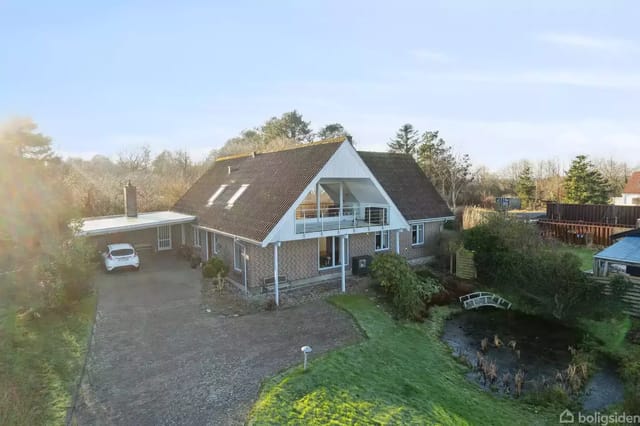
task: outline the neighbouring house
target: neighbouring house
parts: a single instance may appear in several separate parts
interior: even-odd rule
[[[631,205],[640,206],[640,170],[632,173],[627,182],[623,190],[621,197],[614,197],[614,204],[619,205]]]
[[[280,285],[339,279],[344,291],[346,275],[350,275],[353,259],[385,252],[399,253],[413,263],[426,262],[434,255],[444,221],[455,219],[452,213],[413,158],[409,155],[358,151],[347,141],[340,139],[320,142],[275,152],[241,155],[221,158],[183,195],[170,212],[143,213],[137,216],[139,221],[149,215],[149,225],[139,229],[124,227],[130,218],[98,218],[85,220],[83,231],[89,236],[96,221],[102,221],[102,226],[113,220],[117,236],[130,231],[138,232],[140,240],[151,241],[154,231],[158,241],[151,242],[157,249],[175,247],[171,236],[179,236],[181,244],[194,247],[204,260],[217,256],[230,265],[230,279],[251,292],[268,287],[273,290],[278,304]]]
[[[626,302],[626,307],[625,312],[640,318],[640,229],[632,229],[612,235],[613,244],[594,255],[594,263],[593,270],[596,281],[604,285],[608,284],[612,276],[621,275],[629,282],[630,286],[622,295],[622,300]]]
[[[614,243],[608,247],[594,255],[594,275],[599,276],[606,276],[611,272],[621,272],[633,276],[640,277],[640,229],[634,229],[618,233],[611,236]]]

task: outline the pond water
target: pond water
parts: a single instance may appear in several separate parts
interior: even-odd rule
[[[576,348],[581,340],[581,334],[574,329],[566,327],[558,323],[512,311],[508,311],[491,308],[482,308],[477,310],[463,312],[449,319],[445,324],[442,338],[452,349],[454,356],[466,358],[471,365],[476,367],[468,374],[468,378],[483,387],[505,395],[512,395],[517,392],[514,378],[519,371],[524,374],[524,384],[521,389],[523,395],[534,389],[540,389],[543,383],[555,384],[557,372],[566,370],[572,359],[570,348]],[[608,362],[601,364],[582,389],[581,398],[585,410],[598,410],[623,399],[623,385],[616,373],[615,365]],[[496,378],[492,381],[488,379],[482,368],[477,366],[483,363],[494,363]],[[486,339],[483,351],[481,341]]]

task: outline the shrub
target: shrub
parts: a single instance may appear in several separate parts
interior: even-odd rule
[[[488,218],[486,223],[464,232],[463,238],[465,247],[473,251],[479,278],[484,283],[494,288],[504,296],[518,301],[520,308],[535,314],[561,320],[570,323],[575,323],[579,317],[597,318],[610,317],[620,310],[619,297],[623,288],[622,284],[614,282],[614,288],[610,295],[603,295],[600,288],[582,272],[580,259],[575,255],[544,244],[534,226],[512,218],[496,215]]]
[[[54,251],[52,256],[40,263],[37,267],[44,307],[53,308],[78,301],[91,293],[93,289],[92,280],[96,270],[95,251],[94,247],[83,238],[74,237],[65,241]]]
[[[221,259],[216,257],[212,257],[208,262],[203,265],[202,270],[202,274],[204,278],[209,278],[209,279],[218,277],[223,278],[228,274],[228,267]]]
[[[432,295],[442,291],[442,286],[433,278],[427,277],[421,278],[412,270],[406,259],[396,254],[387,253],[375,256],[371,266],[371,275],[387,293],[391,295],[392,303],[397,314],[401,317],[409,319],[421,319]]]

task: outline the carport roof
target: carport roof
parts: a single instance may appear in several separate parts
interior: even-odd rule
[[[169,211],[159,211],[155,212],[140,213],[137,217],[128,217],[123,215],[88,218],[84,219],[79,235],[88,236],[94,236],[146,229],[161,226],[194,222],[196,218],[195,216]]]
[[[603,250],[595,255],[594,258],[627,264],[640,264],[640,237],[629,236],[624,238]]]

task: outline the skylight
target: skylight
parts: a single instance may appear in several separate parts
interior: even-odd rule
[[[226,189],[227,185],[221,185],[216,191],[209,199],[207,203],[207,205],[208,207],[214,204],[215,199],[219,197],[225,189]]]
[[[248,184],[243,184],[228,201],[227,204],[227,208],[231,208],[237,200],[249,186]]]

